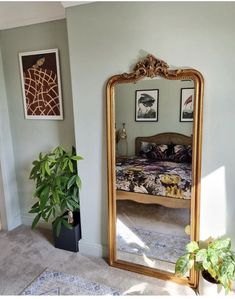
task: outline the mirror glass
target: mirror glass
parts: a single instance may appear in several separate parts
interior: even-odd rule
[[[115,154],[116,165],[115,174],[116,193],[115,226],[115,260],[127,262],[173,273],[177,258],[185,253],[185,246],[190,240],[190,232],[191,216],[190,212],[192,179],[192,142],[193,126],[194,80],[170,80],[160,77],[151,78],[146,78],[135,83],[119,83],[115,85],[114,94],[116,147]]]
[[[202,109],[204,80],[202,75],[198,70],[188,68],[182,69],[170,68],[167,63],[150,54],[137,62],[132,72],[114,75],[108,79],[106,88],[107,96],[107,145],[109,221],[109,264],[115,267],[185,284],[194,288],[198,287],[198,274],[193,267],[186,277],[179,277],[174,274],[176,260],[185,253],[185,246],[190,240],[198,242],[199,236],[200,186],[201,172]]]

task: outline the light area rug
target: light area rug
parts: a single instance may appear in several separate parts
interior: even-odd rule
[[[140,228],[123,226],[121,222],[117,226],[117,250],[133,254],[144,256],[144,255],[150,258],[158,259],[164,261],[175,263],[178,258],[185,253],[185,248],[186,244],[190,241],[190,237],[186,235],[187,236],[180,236],[168,234],[160,233],[156,231],[152,231]]]
[[[47,270],[45,270],[42,274],[33,281],[20,295],[40,295],[45,296],[50,295],[54,296],[65,295],[93,295],[91,296],[100,295],[121,295],[120,291],[98,283],[97,282],[89,281],[78,276],[71,275],[66,273]]]

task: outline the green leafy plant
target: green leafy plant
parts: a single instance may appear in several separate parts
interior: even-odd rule
[[[193,241],[187,244],[186,247],[187,253],[177,259],[175,267],[175,274],[180,276],[184,276],[194,265],[196,271],[202,271],[203,273],[207,272],[211,278],[213,278],[215,282],[222,285],[225,289],[227,294],[231,290],[232,282],[235,278],[235,253],[231,249],[231,242],[230,238],[223,238],[211,239],[205,242],[197,242]]]
[[[41,218],[47,222],[52,221],[52,224],[56,231],[56,235],[59,236],[62,224],[68,228],[71,228],[74,221],[73,217],[73,213],[79,211],[80,207],[79,202],[79,190],[81,187],[81,180],[77,172],[77,161],[83,159],[81,156],[77,156],[74,147],[71,152],[67,152],[63,147],[59,146],[52,151],[52,152],[45,154],[40,153],[38,160],[33,161],[33,167],[30,174],[30,179],[34,180],[36,184],[36,188],[33,194],[33,198],[37,198],[37,202],[32,206],[29,213],[37,214],[36,215],[32,223],[32,229],[35,228]]]

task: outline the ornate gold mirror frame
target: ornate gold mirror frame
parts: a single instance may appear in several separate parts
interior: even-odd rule
[[[203,77],[200,72],[194,69],[170,69],[167,63],[161,60],[157,59],[153,55],[148,55],[147,57],[136,64],[132,72],[115,75],[108,80],[106,89],[107,95],[107,148],[108,170],[108,187],[109,219],[109,264],[112,266],[166,280],[170,280],[196,288],[198,284],[198,274],[193,268],[187,278],[176,277],[173,273],[169,273],[162,270],[154,269],[120,260],[116,260],[116,188],[115,183],[116,179],[115,168],[115,91],[114,89],[117,84],[136,82],[146,77],[154,78],[158,76],[169,80],[192,80],[195,85],[194,115],[192,143],[193,147],[192,158],[192,186],[191,209],[191,240],[198,241],[199,235],[199,217],[200,195],[201,165],[201,146],[202,134],[203,94],[204,82]]]

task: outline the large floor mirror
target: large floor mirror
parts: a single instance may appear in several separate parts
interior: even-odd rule
[[[115,75],[108,80],[107,87],[107,133],[108,169],[109,225],[109,261],[112,266],[190,285],[195,288],[198,283],[198,277],[194,268],[184,279],[174,276],[175,262],[185,251],[185,245],[191,240],[198,240],[199,228],[199,210],[201,155],[203,82],[203,78],[199,71],[192,69],[170,68],[164,61],[157,59],[151,54],[136,64],[132,72]]]

